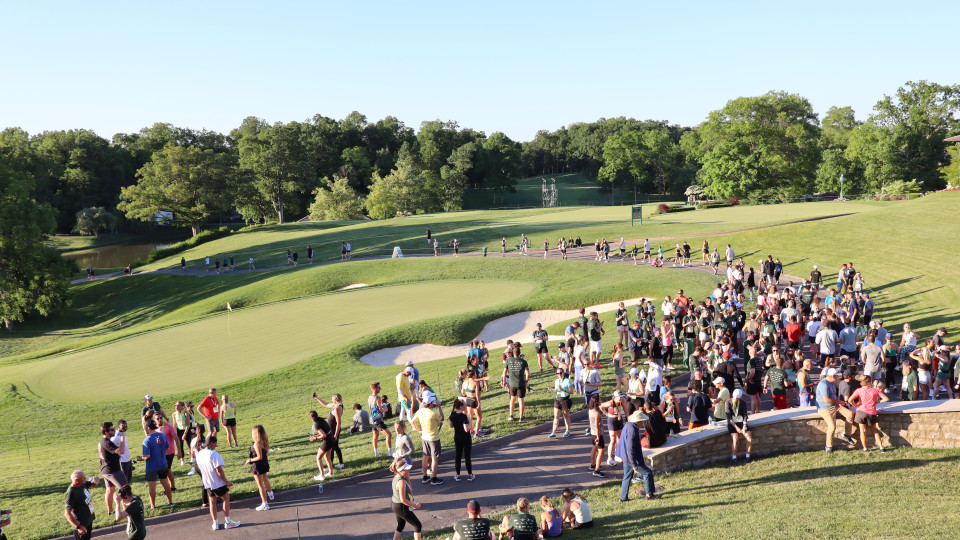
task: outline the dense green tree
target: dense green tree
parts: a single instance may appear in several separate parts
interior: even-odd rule
[[[303,138],[303,130],[301,124],[294,122],[283,124],[266,125],[262,122],[247,120],[238,132],[238,144],[241,167],[252,171],[254,187],[272,204],[279,223],[284,223],[285,211],[292,203],[295,207],[298,201],[297,194],[311,193],[316,184],[316,172],[312,154],[308,150]]]
[[[236,162],[231,154],[202,150],[194,146],[184,147],[171,143],[152,156],[151,160],[138,171],[138,182],[121,190],[119,208],[127,217],[143,221],[154,221],[161,211],[172,212],[172,224],[191,227],[194,236],[200,232],[200,227],[209,217],[220,214],[230,209],[234,201],[237,172]]]
[[[53,208],[46,204],[38,204],[29,196],[34,183],[28,174],[16,171],[7,164],[5,159],[0,159],[0,322],[9,329],[14,322],[19,322],[34,313],[44,316],[56,315],[66,304],[70,273],[72,265],[63,260],[57,253],[44,247],[43,242],[47,234],[52,233],[56,225]]]
[[[817,117],[808,100],[800,96],[783,92],[770,92],[762,96],[740,98],[729,101],[723,109],[711,112],[707,120],[700,127],[702,169],[699,178],[708,195],[723,198],[780,190],[797,195],[811,191],[820,157],[818,142],[820,129]]]
[[[469,181],[468,174],[472,168],[478,150],[477,143],[469,142],[454,150],[448,159],[447,164],[442,167],[440,173],[440,198],[442,206],[445,211],[454,211],[461,210],[463,206],[463,195]]]
[[[850,107],[830,107],[821,124],[821,132],[820,145],[822,157],[816,173],[816,189],[821,192],[827,191],[840,192],[841,188],[839,180],[842,174],[844,178],[843,193],[849,195],[864,193],[870,189],[864,180],[862,167],[847,156],[847,150],[850,143],[861,123],[856,120],[854,110]]]
[[[486,187],[492,189],[495,195],[499,191],[502,202],[505,191],[514,192],[520,169],[521,146],[501,132],[496,132],[483,142],[478,160],[478,166],[482,172]]]
[[[351,186],[347,178],[336,177],[332,180],[325,178],[322,182],[330,188],[321,187],[316,190],[314,202],[309,206],[309,215],[312,220],[321,221],[344,220],[358,220],[364,218],[363,205],[363,200]]]
[[[365,148],[357,146],[344,149],[341,156],[341,164],[338,171],[339,177],[346,178],[352,189],[358,192],[366,192],[371,181],[372,175],[374,169],[369,156]]]
[[[939,189],[946,185],[939,169],[947,162],[946,144],[943,140],[960,129],[960,85],[942,85],[921,80],[917,82],[910,81],[898,89],[895,96],[886,96],[875,105],[872,119],[876,126],[890,130],[893,136],[893,143],[898,150],[896,176],[890,180],[918,180],[925,189]]]
[[[906,175],[898,146],[893,131],[888,128],[878,126],[871,118],[852,133],[844,154],[844,159],[849,162],[854,170],[859,171],[855,179],[855,191],[862,193],[871,193],[883,191],[885,184],[903,179]],[[856,187],[856,178],[860,178],[860,185]]]
[[[99,236],[99,231],[110,231],[114,229],[118,220],[116,216],[102,207],[92,207],[83,209],[76,214],[76,224],[72,231],[82,235],[90,235]]]
[[[425,171],[418,165],[413,151],[404,144],[399,153],[399,158],[396,169],[384,177],[374,172],[372,187],[364,203],[370,217],[376,219],[385,219],[437,210],[434,206],[425,186],[435,182],[433,171]]]

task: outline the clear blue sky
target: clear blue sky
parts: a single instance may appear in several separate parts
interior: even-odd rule
[[[695,126],[732,98],[783,89],[807,97],[821,117],[831,105],[853,105],[860,120],[866,118],[875,102],[907,81],[925,79],[943,84],[960,83],[960,42],[954,37],[960,2],[917,4],[898,2],[594,2],[348,2],[144,2],[16,2],[4,0],[0,28],[5,47],[0,63],[0,127],[20,126],[31,133],[59,129],[88,128],[109,139],[115,132],[133,132],[157,122],[228,132],[250,114],[274,121],[304,120],[316,114],[339,119],[356,109],[373,121],[391,114],[416,129],[423,120],[443,119],[488,133],[503,131],[516,140],[530,140],[537,131],[604,117],[626,116]]]

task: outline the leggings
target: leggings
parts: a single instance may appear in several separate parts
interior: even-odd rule
[[[339,440],[336,438],[331,438],[333,446],[331,450],[335,453],[338,460],[341,465],[345,464],[344,463],[341,450],[339,446]]]
[[[472,446],[472,441],[469,439],[461,440],[455,439],[456,473],[459,476],[461,472],[461,459],[465,459],[466,465],[467,473],[472,475],[472,462],[471,458]]]
[[[392,508],[397,520],[396,532],[402,532],[407,522],[414,527],[415,532],[420,533],[422,529],[422,525],[419,519],[414,514],[410,507],[401,503],[392,503]]]
[[[673,356],[673,345],[669,346],[663,346],[663,365],[671,365]]]
[[[184,456],[183,447],[184,442],[183,437],[186,431],[184,430],[177,429],[177,440],[178,456]]]
[[[885,383],[888,388],[894,385],[896,381],[895,373],[897,365],[895,359],[892,361],[890,361],[889,357],[885,363]]]

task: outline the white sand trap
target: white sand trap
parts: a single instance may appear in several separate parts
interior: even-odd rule
[[[342,291],[360,288],[367,287],[368,285],[369,284],[359,283],[355,283],[357,284],[353,284],[337,289],[338,291]]]
[[[519,313],[497,319],[487,324],[476,339],[484,340],[489,349],[505,347],[508,340],[519,341],[524,344],[532,342],[532,334],[538,322],[545,327],[577,317],[580,310],[539,310]],[[469,345],[444,346],[429,344],[415,344],[404,346],[381,349],[363,356],[360,360],[372,366],[404,365],[408,360],[417,363],[465,355]],[[603,312],[615,310],[620,301],[606,303],[586,307],[587,314],[592,311]],[[635,306],[641,298],[622,300],[629,307]],[[549,340],[562,340],[563,336],[550,335]],[[648,300],[654,299],[643,297]]]

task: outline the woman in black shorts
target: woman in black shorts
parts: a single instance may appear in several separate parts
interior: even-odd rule
[[[422,525],[420,521],[411,510],[420,509],[421,505],[413,500],[409,474],[410,466],[403,457],[397,459],[391,464],[389,470],[395,474],[392,483],[392,509],[397,520],[397,527],[393,536],[394,540],[399,540],[407,522],[414,527],[414,538],[418,540],[422,539]]]
[[[321,444],[316,456],[319,473],[313,477],[316,480],[322,482],[325,478],[323,467],[324,460],[326,462],[329,475],[333,475],[333,469],[330,454],[333,446],[330,441],[331,437],[330,435],[331,429],[328,423],[314,411],[310,411],[309,416],[313,423],[312,433],[310,437],[311,442],[321,439]]]
[[[255,509],[261,511],[269,510],[268,500],[273,500],[274,496],[272,490],[267,474],[270,470],[268,458],[269,446],[269,439],[262,425],[257,425],[252,428],[252,437],[253,443],[249,451],[249,457],[244,464],[250,466],[249,472],[253,475],[258,488],[262,504]]]

